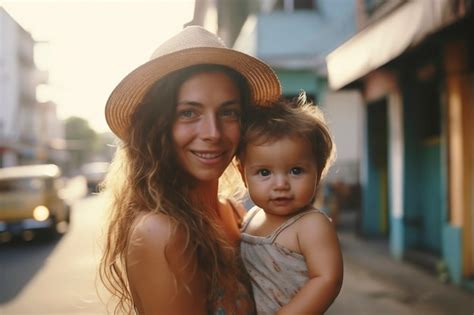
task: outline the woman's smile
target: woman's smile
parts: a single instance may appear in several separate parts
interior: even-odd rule
[[[197,151],[191,150],[191,153],[195,155],[201,162],[202,163],[208,165],[212,165],[220,163],[224,160],[224,162],[228,160],[225,154],[225,151]]]
[[[240,117],[241,107],[240,92],[236,83],[228,76],[221,72],[202,72],[192,76],[184,82],[178,92],[175,119],[172,130],[174,147],[177,158],[181,166],[188,174],[201,181],[218,180],[234,156],[240,137]]]

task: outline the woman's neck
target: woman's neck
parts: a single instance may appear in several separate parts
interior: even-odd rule
[[[211,211],[218,211],[219,200],[218,197],[218,181],[213,181],[209,182],[199,182],[192,190],[192,199],[196,201],[197,203],[201,204]]]

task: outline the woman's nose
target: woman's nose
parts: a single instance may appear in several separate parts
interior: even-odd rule
[[[203,140],[212,140],[219,139],[221,135],[220,127],[219,122],[216,116],[214,115],[206,115],[202,121],[202,123],[200,127],[200,135]]]

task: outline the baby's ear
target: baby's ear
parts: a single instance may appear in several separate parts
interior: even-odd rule
[[[247,189],[247,185],[245,175],[244,168],[242,163],[240,159],[236,158],[236,165],[238,169],[245,186]]]

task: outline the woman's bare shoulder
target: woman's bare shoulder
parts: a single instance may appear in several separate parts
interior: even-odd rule
[[[157,245],[157,243],[167,242],[172,231],[175,227],[174,223],[169,216],[161,213],[143,213],[138,216],[133,223],[133,225],[130,234],[130,243],[131,245],[138,241]]]
[[[182,249],[186,241],[186,239],[184,231],[178,227],[176,222],[172,218],[165,214],[161,213],[145,213],[138,216],[134,222],[130,234],[128,248],[129,259],[135,256],[146,256],[150,257],[158,255],[163,258],[165,250],[171,260],[174,256],[182,253],[182,251],[177,249]]]
[[[162,259],[169,242],[173,227],[173,224],[170,218],[162,214],[146,213],[148,214],[140,214],[134,221],[131,228],[127,248],[127,264],[129,268],[139,264],[150,261],[156,263]],[[161,264],[165,264],[164,260]]]
[[[137,217],[131,230],[127,254],[127,274],[134,301],[141,312],[145,314],[189,314],[195,309],[202,309],[198,313],[205,313],[203,304],[195,299],[193,295],[189,295],[186,290],[181,290],[181,287],[176,285],[177,281],[188,281],[186,270],[188,259],[182,259],[184,245],[182,229],[177,228],[172,218],[164,214],[147,213]]]

